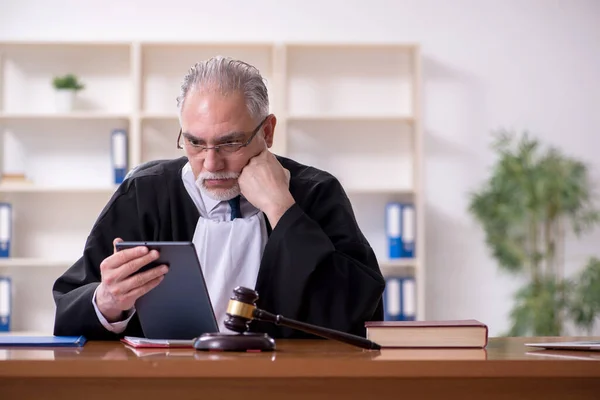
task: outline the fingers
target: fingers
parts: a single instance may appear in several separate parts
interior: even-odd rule
[[[122,264],[119,268],[115,270],[117,276],[117,280],[124,280],[131,275],[146,265],[154,261],[159,258],[159,253],[156,249],[148,252],[148,248],[141,248],[139,249],[128,249],[131,250],[137,250],[144,255],[140,256],[136,256],[136,258],[130,259]]]
[[[148,254],[148,249],[144,246],[139,246],[134,248],[117,251],[112,255],[104,260],[101,264],[101,269],[106,270],[114,269],[133,260],[137,258],[142,257]],[[114,245],[115,247],[118,239],[115,239]]]
[[[120,310],[126,310],[131,308],[135,303],[137,299],[157,286],[164,278],[164,269],[158,267],[130,278],[128,280],[106,287],[107,292],[116,308]]]
[[[160,275],[141,286],[139,286],[126,294],[125,296],[127,301],[132,303],[139,298],[153,289],[161,283],[164,278],[164,275]]]
[[[129,296],[131,292],[137,290],[137,289],[146,285],[151,281],[155,280],[163,276],[168,272],[168,267],[165,265],[161,265],[147,271],[131,276],[125,279],[117,284],[114,289],[113,295],[118,296],[124,295]]]
[[[123,242],[123,239],[119,238],[115,238],[113,241],[113,252],[116,253],[117,253],[116,244],[120,242]]]

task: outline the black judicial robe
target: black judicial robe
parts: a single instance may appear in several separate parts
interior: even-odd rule
[[[349,200],[337,179],[327,172],[278,156],[278,161],[291,172],[290,191],[296,202],[282,217],[272,231],[268,225],[269,235],[262,259],[255,289],[260,296],[256,307],[294,319],[359,335],[365,336],[364,321],[383,319],[382,295],[385,284],[373,251],[357,225]],[[113,253],[112,241],[118,236],[126,241],[192,241],[199,213],[183,184],[180,173],[188,158],[183,157],[175,160],[166,160],[134,174],[120,186],[100,214],[87,238],[82,256],[53,285],[53,294],[56,305],[54,335],[85,335],[88,339],[103,340],[117,339],[123,336],[144,336],[135,313],[125,331],[118,335],[105,329],[98,320],[92,304],[92,296],[101,279],[99,266],[104,259]],[[298,331],[264,322],[254,321],[250,324],[252,331],[265,332],[275,338],[301,338],[310,336]]]

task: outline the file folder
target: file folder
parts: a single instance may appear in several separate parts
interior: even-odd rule
[[[0,332],[10,332],[11,328],[11,316],[12,306],[11,301],[12,297],[11,286],[11,277],[0,276]]]
[[[401,282],[400,278],[396,277],[388,277],[386,280],[386,287],[384,293],[384,320],[389,321],[396,321],[401,320],[401,313],[402,289]]]
[[[405,321],[414,321],[416,318],[416,290],[415,279],[412,277],[406,277],[402,279],[402,315],[401,319]]]
[[[0,258],[6,258],[10,257],[11,240],[12,232],[12,207],[10,203],[0,203]]]
[[[128,151],[127,134],[125,130],[120,129],[116,129],[112,131],[111,140],[111,148],[114,179],[114,184],[119,184],[123,182],[127,173],[128,159],[127,155]]]
[[[86,343],[87,339],[83,336],[33,336],[11,335],[7,335],[5,336],[0,336],[0,347],[81,347]]]
[[[388,255],[390,259],[396,259],[401,257],[402,251],[401,223],[402,213],[402,205],[397,202],[391,202],[386,205],[386,232],[388,244]]]
[[[386,287],[384,293],[384,321],[411,321],[416,320],[416,289],[414,277],[406,276],[391,276],[386,279]]]
[[[401,243],[400,258],[415,258],[415,246],[416,226],[415,209],[413,204],[402,204],[402,215],[400,221],[402,227],[400,235],[402,244]]]

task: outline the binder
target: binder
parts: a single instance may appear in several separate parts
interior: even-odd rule
[[[11,316],[12,306],[11,301],[12,297],[11,286],[11,278],[4,276],[0,276],[0,332],[9,332],[11,329]]]
[[[401,311],[402,291],[401,279],[397,277],[387,277],[386,280],[386,287],[384,291],[384,321],[398,321],[402,319]]]
[[[406,277],[402,279],[402,291],[401,289],[402,297],[402,316],[402,320],[407,321],[414,321],[416,318],[416,288],[415,281],[414,277]]]
[[[111,148],[113,172],[115,185],[123,182],[127,173],[128,161],[128,149],[127,134],[125,130],[121,129],[116,129],[112,131],[111,138]]]
[[[397,202],[391,202],[386,205],[386,233],[388,244],[388,255],[390,259],[396,259],[401,257],[402,251],[401,223],[402,213],[402,204]]]
[[[87,341],[87,338],[83,336],[33,336],[11,335],[0,336],[0,346],[5,347],[83,347]]]
[[[12,232],[12,207],[10,203],[0,203],[0,258],[6,258],[10,257],[11,242]]]
[[[413,204],[402,204],[402,215],[400,221],[402,227],[400,235],[401,241],[400,258],[415,258],[415,247],[416,225],[415,208]]]
[[[384,321],[412,321],[416,320],[416,291],[415,278],[408,276],[391,276],[386,279],[386,287],[384,293]]]

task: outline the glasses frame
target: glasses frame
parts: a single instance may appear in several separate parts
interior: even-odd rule
[[[238,148],[226,154],[232,154],[237,152],[251,143],[253,139],[258,133],[263,125],[271,115],[270,113],[263,119],[257,127],[253,130],[249,139],[244,143],[240,144]],[[207,151],[213,148],[219,155],[220,148],[226,146],[230,146],[233,144],[231,143],[227,144],[223,144],[217,145],[211,147],[203,146],[192,146],[193,148],[198,149],[202,151]],[[182,128],[180,128],[179,134],[177,140],[177,149],[184,149],[180,144],[182,133]],[[236,145],[239,143],[235,143]]]

